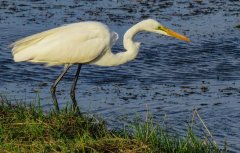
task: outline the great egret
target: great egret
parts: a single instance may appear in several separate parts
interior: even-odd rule
[[[62,72],[51,87],[51,93],[56,110],[59,111],[59,107],[55,93],[57,85],[70,67],[74,64],[78,64],[77,70],[70,93],[73,104],[74,111],[79,111],[75,96],[75,89],[82,64],[90,64],[102,66],[116,66],[131,61],[137,56],[141,43],[133,41],[135,35],[142,31],[150,32],[175,37],[181,40],[189,42],[190,40],[184,36],[173,31],[165,27],[158,22],[152,19],[147,19],[138,23],[129,29],[124,35],[123,44],[126,51],[115,54],[111,52],[111,47],[114,45],[118,38],[118,34],[112,31],[105,25],[99,22],[88,21],[70,24],[39,33],[22,39],[15,42],[11,45],[13,47],[12,52],[15,62],[29,61],[35,63],[44,63],[49,66],[60,65],[64,65],[64,68]]]

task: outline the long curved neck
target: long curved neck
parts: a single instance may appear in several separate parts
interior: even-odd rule
[[[122,53],[126,53],[131,55],[133,55],[128,58],[132,59],[130,58],[134,59],[137,55],[139,50],[140,44],[141,43],[137,43],[133,41],[133,40],[135,36],[138,32],[143,31],[139,28],[138,24],[136,25],[135,25],[128,30],[125,34],[123,39],[123,43],[124,47],[126,50],[127,51]]]
[[[139,51],[140,45],[140,43],[138,42],[134,42],[133,40],[136,34],[143,30],[140,29],[142,28],[139,28],[138,24],[132,27],[124,34],[123,41],[123,45],[126,50],[127,51],[117,53],[115,54],[112,53],[111,57],[111,61],[110,59],[109,63],[112,66],[120,65],[128,62],[136,58],[137,55]]]
[[[139,51],[140,43],[136,42],[133,41],[133,40],[135,36],[138,32],[142,31],[139,25],[140,24],[136,24],[127,31],[124,36],[123,41],[124,49],[125,47],[126,51],[120,52],[115,54],[110,51],[108,52],[104,55],[97,61],[96,60],[93,64],[99,65],[100,66],[115,66],[123,64],[132,60],[135,59]]]

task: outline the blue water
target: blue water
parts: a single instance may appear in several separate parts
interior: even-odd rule
[[[110,127],[122,127],[132,121],[138,114],[144,116],[149,110],[157,121],[161,122],[167,115],[167,124],[181,134],[190,120],[194,108],[199,109],[199,113],[211,131],[218,144],[223,145],[226,139],[230,152],[240,152],[240,52],[240,29],[234,27],[240,24],[240,2],[235,0],[203,1],[196,1],[178,0],[173,2],[168,0],[160,2],[152,1],[120,1],[116,0],[80,1],[72,0],[66,1],[62,0],[54,1],[41,0],[29,1],[3,1],[0,4],[0,93],[6,96],[11,100],[15,100],[32,102],[39,93],[41,98],[42,106],[47,109],[52,105],[49,89],[52,83],[61,72],[62,67],[46,67],[42,65],[27,63],[13,63],[11,49],[7,46],[14,41],[23,37],[58,26],[79,21],[94,20],[104,22],[113,30],[119,33],[120,39],[113,48],[114,52],[123,51],[122,38],[124,32],[134,24],[145,18],[152,18],[156,19],[166,26],[190,38],[193,43],[186,43],[168,37],[145,33],[138,34],[136,40],[142,42],[140,53],[134,61],[118,67],[99,67],[88,65],[83,66],[80,76],[76,93],[78,101],[82,111],[99,115],[107,121]],[[69,90],[77,67],[72,67],[67,75],[60,84],[57,93],[61,107],[65,106],[66,102],[70,102]]]

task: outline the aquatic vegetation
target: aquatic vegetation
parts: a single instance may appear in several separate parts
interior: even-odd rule
[[[213,140],[210,140],[205,137],[202,138],[194,134],[192,126],[189,126],[185,136],[181,137],[175,134],[171,134],[162,126],[154,124],[153,119],[149,118],[144,122],[135,123],[127,129],[119,130],[109,130],[105,125],[104,121],[101,120],[94,117],[82,116],[77,115],[71,110],[71,106],[67,106],[58,114],[51,110],[48,112],[44,112],[40,105],[27,105],[23,103],[12,104],[8,101],[3,99],[0,102],[0,152],[165,152],[170,153],[179,152],[183,153],[188,152],[222,152]]]
[[[236,28],[240,28],[240,25],[237,25]]]

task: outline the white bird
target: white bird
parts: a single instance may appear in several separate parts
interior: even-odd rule
[[[114,54],[110,51],[112,47],[118,39],[118,34],[112,31],[105,25],[99,22],[89,21],[70,24],[39,33],[22,39],[17,41],[12,44],[12,52],[15,62],[29,61],[35,63],[44,63],[49,66],[60,65],[64,65],[63,71],[55,81],[51,88],[51,93],[56,110],[59,111],[59,107],[55,93],[56,87],[58,83],[66,73],[70,66],[78,63],[78,67],[70,93],[73,104],[74,111],[79,111],[75,97],[75,89],[80,71],[82,65],[89,64],[104,66],[115,66],[120,65],[135,59],[139,51],[140,46],[140,42],[134,42],[133,40],[136,34],[143,31],[155,33],[163,35],[175,37],[184,41],[190,42],[190,40],[184,36],[177,33],[165,27],[158,22],[152,19],[147,19],[138,23],[129,29],[124,35],[123,44],[126,51]]]

